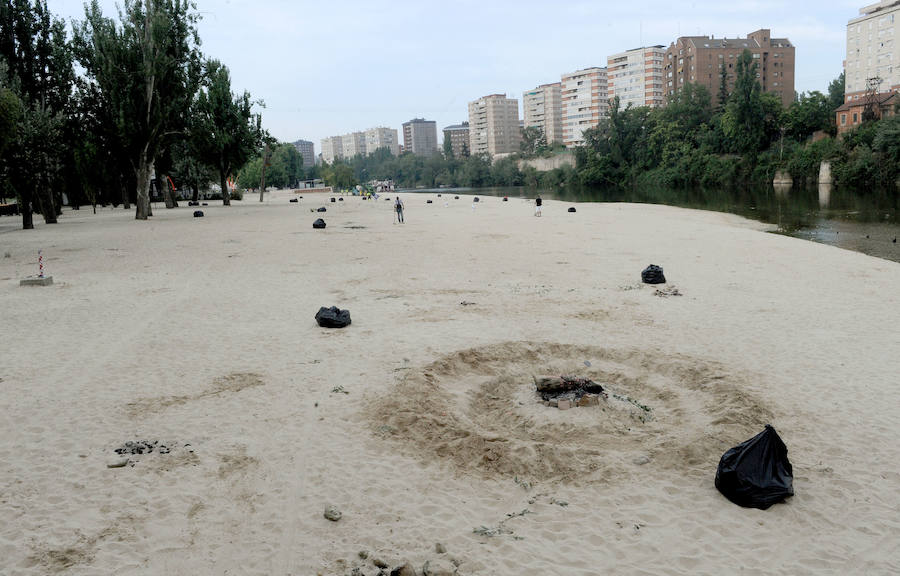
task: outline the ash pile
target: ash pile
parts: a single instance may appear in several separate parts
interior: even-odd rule
[[[561,376],[533,376],[536,389],[544,404],[553,407],[564,410],[569,408],[595,405],[599,405],[601,399],[606,400],[607,395],[602,386],[587,378],[563,375]]]

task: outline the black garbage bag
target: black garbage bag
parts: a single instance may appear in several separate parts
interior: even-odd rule
[[[642,283],[653,284],[658,284],[667,283],[661,267],[651,264],[641,272]]]
[[[568,208],[568,210],[569,213],[574,213],[576,212],[576,208],[575,207],[572,207]]]
[[[715,487],[727,498],[739,506],[758,508],[764,510],[794,493],[792,485],[792,466],[787,457],[787,448],[772,426],[767,424],[762,432],[725,452],[720,460],[715,479]]]
[[[429,199],[429,200],[426,201],[427,204],[432,204],[433,202],[433,201]]]
[[[198,217],[204,217],[204,215],[203,211],[197,210],[193,212],[193,217],[197,218]]]
[[[320,327],[337,328],[342,328],[351,324],[351,320],[349,310],[342,310],[333,306],[329,308],[321,307],[315,316],[316,321]]]
[[[296,198],[292,198],[288,200],[290,201],[288,202],[293,203],[297,203],[300,201]]]
[[[315,220],[313,224],[313,228],[318,229],[324,229],[326,226],[326,222],[322,219],[320,218]]]
[[[476,197],[473,198],[473,202],[480,202],[480,198],[476,196]]]

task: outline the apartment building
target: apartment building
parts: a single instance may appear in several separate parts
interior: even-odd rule
[[[301,156],[303,160],[303,167],[307,168],[315,165],[316,159],[314,149],[314,143],[310,141],[306,141],[301,139],[293,143],[298,152]]]
[[[524,127],[539,127],[542,131],[548,144],[562,142],[562,119],[561,82],[545,84],[524,93],[523,98]]]
[[[900,91],[900,0],[883,0],[879,2],[859,9],[860,16],[849,21],[847,28],[847,41],[845,67],[845,102],[857,101],[865,98],[867,91],[875,93],[886,93]]]
[[[519,152],[521,140],[521,133],[518,116],[518,100],[507,98],[505,94],[492,94],[481,98],[468,104],[469,126],[469,147],[471,155],[482,154],[492,155]]]
[[[452,153],[457,158],[463,157],[469,155],[469,122],[464,122],[461,124],[448,126],[443,129],[443,137],[445,142],[449,140]]]
[[[681,37],[671,44],[666,51],[664,67],[664,76],[666,97],[673,95],[687,83],[701,84],[709,90],[713,103],[717,104],[722,71],[726,74],[726,80],[729,91],[734,87],[737,60],[745,50],[749,50],[757,67],[757,74],[762,90],[779,96],[784,106],[788,107],[794,99],[795,47],[787,38],[772,38],[769,29],[761,29],[749,34],[744,38],[728,39],[703,36]]]
[[[582,145],[584,141],[583,134],[585,130],[598,126],[601,119],[608,117],[608,99],[607,68],[593,67],[562,75],[561,79],[562,123],[562,140],[565,145],[570,148]]]
[[[342,146],[342,156],[346,159],[350,159],[357,155],[365,156],[367,151],[366,144],[366,132],[353,132],[341,136]]]
[[[402,125],[403,133],[403,143],[405,151],[418,155],[428,157],[432,156],[437,153],[438,149],[436,126],[436,121],[428,121],[422,118],[415,118]]]
[[[646,106],[655,108],[664,105],[663,64],[666,51],[664,45],[656,45],[628,50],[608,57],[607,62],[608,92],[609,99],[619,98],[620,108]]]
[[[335,160],[344,158],[343,151],[342,136],[333,136],[322,139],[321,143],[322,149],[321,156],[323,162],[330,164],[334,162]]]
[[[365,144],[365,149],[361,154],[373,154],[378,148],[385,148],[389,149],[392,155],[397,156],[400,154],[399,147],[398,130],[384,127],[376,127],[366,130],[364,134]]]

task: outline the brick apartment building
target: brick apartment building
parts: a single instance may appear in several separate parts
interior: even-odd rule
[[[701,84],[709,90],[713,103],[717,105],[721,71],[725,70],[729,92],[734,86],[737,60],[744,50],[749,50],[757,67],[758,78],[763,92],[778,94],[785,108],[791,104],[795,96],[795,48],[787,38],[772,38],[769,29],[760,29],[742,38],[731,39],[702,36],[679,37],[666,51],[664,67],[664,86],[667,97],[673,95],[687,83]]]

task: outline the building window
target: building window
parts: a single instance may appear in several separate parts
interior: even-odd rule
[[[847,114],[843,113],[841,115],[841,125],[846,125],[846,115]]]
[[[852,123],[855,124],[858,122],[858,115],[857,113],[853,113],[852,118]]]

